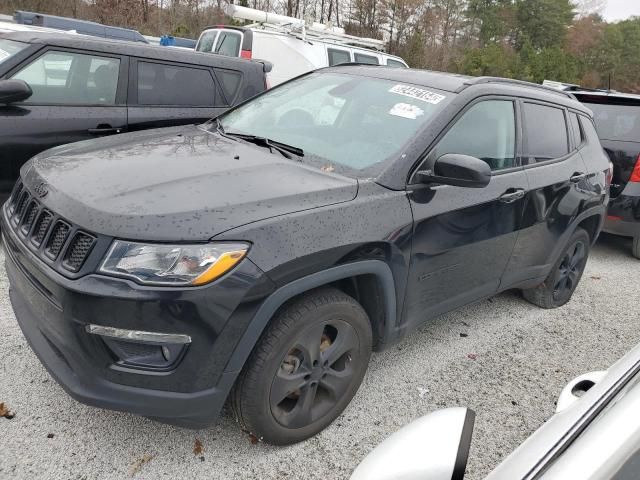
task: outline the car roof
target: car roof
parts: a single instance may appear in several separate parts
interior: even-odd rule
[[[427,70],[386,68],[374,65],[369,65],[353,63],[348,63],[329,67],[323,70],[328,72],[349,73],[364,76],[395,81],[411,83],[415,85],[426,86],[450,92],[456,92],[472,77],[461,75]]]
[[[261,64],[243,59],[232,57],[173,48],[149,45],[138,42],[133,42],[124,40],[106,39],[84,35],[64,33],[34,32],[23,32],[0,33],[0,37],[32,44],[39,44],[65,48],[75,48],[106,53],[126,55],[158,60],[170,61],[240,70],[250,68],[263,68]]]
[[[523,90],[528,98],[533,98],[558,104],[581,111],[590,116],[592,112],[576,100],[572,93],[533,83],[519,80],[488,76],[476,77],[452,73],[415,69],[398,69],[381,66],[358,64],[342,64],[324,69],[324,71],[348,73],[376,78],[409,83],[455,93],[460,93],[466,89],[478,86],[484,86],[490,88],[496,94],[514,95],[514,88]]]

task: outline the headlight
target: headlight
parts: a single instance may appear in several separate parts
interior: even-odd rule
[[[230,270],[244,258],[249,246],[242,243],[215,243],[196,245],[181,245],[147,244],[118,240],[114,241],[101,266],[100,271],[107,274],[135,279],[138,283],[159,285],[190,286],[202,285],[212,281]]]

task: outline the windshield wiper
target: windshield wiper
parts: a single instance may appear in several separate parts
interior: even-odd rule
[[[304,151],[300,148],[280,142],[264,137],[236,132],[231,132],[225,131],[220,121],[217,119],[217,131],[222,135],[233,138],[237,138],[254,144],[268,148],[271,150],[275,150],[282,154],[285,158],[292,159],[291,153],[299,158],[304,156]]]

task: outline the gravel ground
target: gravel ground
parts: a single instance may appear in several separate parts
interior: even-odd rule
[[[131,415],[86,407],[71,399],[48,375],[29,348],[16,323],[8,299],[8,283],[0,266],[0,400],[17,413],[13,420],[0,419],[0,479],[208,478],[225,479],[344,479],[377,443],[409,421],[441,407],[468,405],[478,413],[466,479],[480,479],[553,413],[555,399],[566,382],[580,373],[606,368],[640,340],[640,320],[637,303],[640,280],[640,262],[630,257],[630,241],[605,235],[592,252],[583,280],[569,305],[549,312],[530,305],[513,293],[506,293],[438,318],[390,350],[373,356],[367,376],[354,401],[337,421],[314,439],[285,449],[251,443],[226,413],[216,428],[200,431],[183,430]],[[202,453],[194,454],[196,439],[202,444]]]

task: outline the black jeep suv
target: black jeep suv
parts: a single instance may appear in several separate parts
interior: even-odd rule
[[[432,317],[508,289],[521,289],[526,299],[546,309],[567,303],[582,276],[590,247],[601,229],[608,199],[609,162],[597,138],[589,110],[567,94],[538,86],[493,78],[472,78],[440,73],[348,65],[312,72],[267,92],[204,125],[144,131],[54,148],[36,156],[21,169],[21,178],[2,212],[2,227],[13,308],[25,336],[53,377],[76,399],[92,405],[131,412],[182,425],[198,427],[214,422],[227,398],[242,427],[270,443],[285,444],[303,440],[323,429],[345,409],[361,383],[372,350],[383,350]]]
[[[187,51],[64,33],[16,32],[0,34],[0,201],[5,202],[19,174],[20,167],[35,154],[54,146],[128,131],[204,122],[265,89],[269,64]]]

